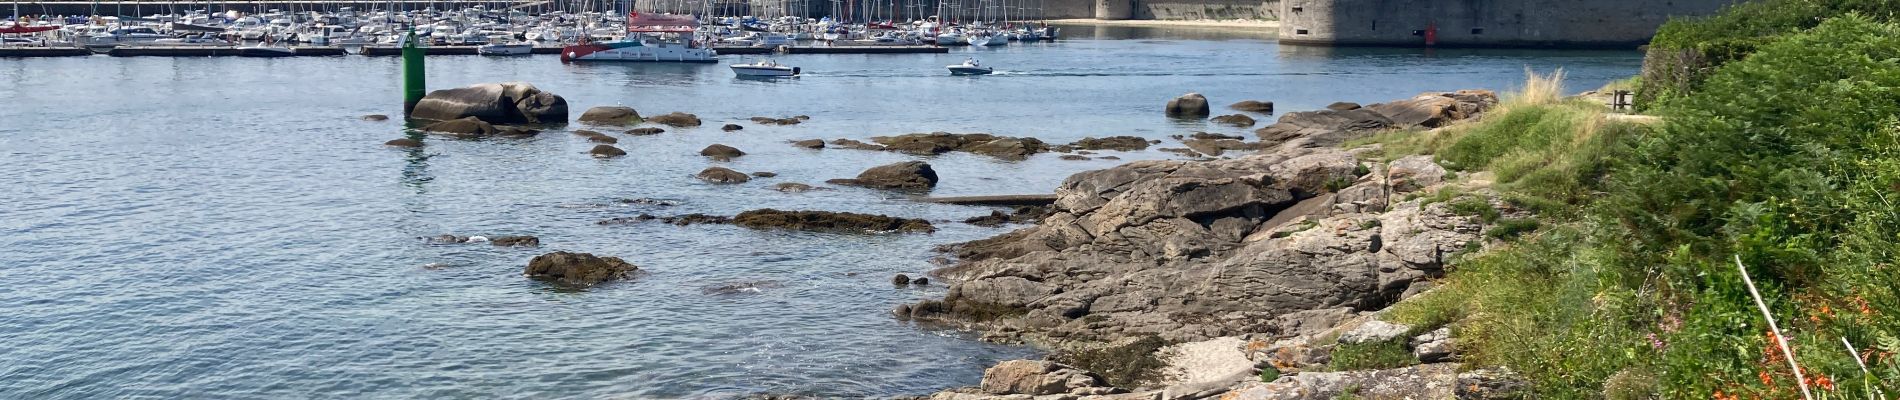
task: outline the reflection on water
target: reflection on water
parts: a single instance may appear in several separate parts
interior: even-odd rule
[[[429,57],[431,88],[523,80],[564,96],[575,113],[597,105],[629,105],[648,116],[680,111],[698,114],[706,125],[649,136],[623,135],[624,127],[557,126],[529,139],[461,140],[419,135],[398,122],[363,122],[363,114],[400,115],[399,67],[396,57],[236,58],[62,58],[0,61],[0,92],[18,95],[0,109],[0,202],[9,205],[0,228],[0,338],[0,393],[21,398],[220,397],[303,398],[672,398],[775,392],[839,397],[914,394],[977,383],[984,367],[1002,359],[1036,356],[1034,350],[983,344],[953,332],[910,326],[889,317],[894,305],[942,295],[945,287],[892,288],[889,277],[931,270],[932,247],[1007,232],[956,223],[990,209],[910,202],[901,194],[851,188],[788,194],[768,188],[783,181],[816,184],[891,162],[925,160],[942,176],[934,195],[1047,193],[1070,174],[1136,160],[1172,158],[1162,151],[1104,152],[1122,160],[1069,161],[1045,154],[1015,163],[959,153],[929,157],[839,149],[807,150],[785,142],[935,131],[986,132],[1065,143],[1091,136],[1135,135],[1158,140],[1196,131],[1249,136],[1249,129],[1167,119],[1159,110],[1168,99],[1195,90],[1218,105],[1246,99],[1275,101],[1281,110],[1316,109],[1334,101],[1379,102],[1430,90],[1509,89],[1530,69],[1568,68],[1574,88],[1588,88],[1637,73],[1640,55],[1624,52],[1435,51],[1286,47],[1217,30],[1100,27],[1064,31],[1071,40],[913,55],[787,55],[773,58],[806,71],[801,79],[739,80],[723,65],[561,63],[553,55],[511,58]],[[731,226],[603,225],[597,221],[634,215],[723,214],[767,207],[865,212],[930,219],[941,229],[928,235],[842,235],[748,230]],[[527,259],[556,249],[619,256],[648,272],[634,281],[566,293],[520,276]],[[541,249],[429,244],[417,238],[438,235],[538,235]],[[594,145],[570,132],[584,127],[615,135],[628,156],[598,160],[585,154]],[[739,185],[714,185],[692,178],[711,165],[778,175]],[[972,56],[999,69],[997,76],[951,77],[942,67]],[[697,151],[718,142],[749,153],[728,163],[708,160]],[[707,293],[704,288],[746,282],[780,283],[739,294]],[[748,117],[811,116],[793,127],[753,125]],[[388,149],[383,142],[405,137],[423,141],[422,149]],[[631,201],[640,198],[677,199],[676,205]],[[743,131],[720,132],[726,122],[744,125]]]

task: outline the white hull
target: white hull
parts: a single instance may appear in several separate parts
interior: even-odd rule
[[[628,62],[674,62],[697,63],[717,63],[716,53],[713,49],[692,47],[675,43],[663,43],[650,45],[642,44],[627,46],[617,43],[609,43],[607,49],[584,49],[588,46],[570,46],[564,49],[562,56],[565,61],[605,61]]]
[[[478,53],[482,55],[495,56],[523,56],[532,54],[533,46],[528,44],[491,44],[481,46],[477,48]]]
[[[795,68],[789,67],[763,67],[735,65],[730,67],[738,76],[745,77],[788,77],[797,75],[799,71]]]
[[[985,75],[993,73],[993,68],[985,67],[973,67],[969,66],[953,65],[946,68],[954,75]]]

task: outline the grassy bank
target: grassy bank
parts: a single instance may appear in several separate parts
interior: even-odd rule
[[[1526,376],[1545,398],[1800,398],[1803,385],[1821,398],[1866,398],[1900,393],[1900,323],[1899,313],[1900,195],[1900,26],[1851,12],[1778,34],[1734,33],[1755,40],[1747,54],[1718,66],[1696,86],[1649,108],[1666,122],[1652,125],[1619,122],[1598,105],[1555,99],[1557,76],[1533,78],[1525,91],[1477,124],[1433,132],[1398,133],[1375,138],[1389,155],[1430,154],[1467,181],[1487,179],[1508,202],[1536,213],[1539,222],[1500,238],[1487,252],[1466,256],[1435,291],[1399,304],[1392,315],[1402,323],[1451,325],[1468,362],[1480,366],[1506,366]],[[1788,361],[1737,267],[1740,260],[1789,343],[1802,380]],[[1452,202],[1463,194],[1438,194]]]

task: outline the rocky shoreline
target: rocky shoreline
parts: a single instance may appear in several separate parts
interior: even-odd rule
[[[945,390],[919,399],[1310,399],[1361,396],[1385,398],[1510,398],[1520,385],[1505,371],[1462,371],[1449,331],[1439,326],[1406,326],[1384,321],[1381,310],[1431,289],[1458,254],[1481,248],[1499,216],[1523,217],[1481,183],[1448,181],[1449,172],[1426,155],[1389,158],[1376,145],[1347,149],[1341,145],[1388,131],[1436,129],[1479,117],[1499,103],[1489,91],[1456,91],[1364,106],[1340,102],[1324,110],[1288,113],[1254,133],[1260,140],[1206,133],[1176,136],[1187,148],[1166,149],[1195,159],[1136,162],[1072,175],[1055,190],[1053,203],[1026,205],[963,221],[977,226],[1034,225],[994,237],[940,247],[952,261],[930,274],[949,287],[943,297],[894,307],[894,318],[976,332],[985,340],[1039,346],[1053,351],[1048,360],[1008,360],[986,370],[980,386]],[[532,135],[539,131],[491,124],[540,124],[565,121],[566,101],[524,83],[482,85],[433,93],[417,108],[435,122],[420,129],[455,136]],[[848,139],[795,141],[794,146],[935,155],[956,151],[1015,161],[1051,151],[1086,160],[1091,150],[1137,151],[1161,142],[1133,136],[1096,137],[1058,146],[1034,138],[936,132],[874,137],[871,144]],[[846,212],[757,209],[730,216],[695,214],[661,217],[647,214],[599,221],[604,225],[654,221],[676,225],[729,224],[748,228],[860,233],[933,233],[932,221]],[[530,260],[523,276],[575,288],[633,278],[644,270],[619,258],[555,251]],[[925,161],[909,161],[869,168],[853,178],[829,179],[831,185],[921,193],[934,189],[939,177]],[[594,126],[626,126],[643,122],[637,111],[623,107],[595,107],[578,119]],[[1171,118],[1210,119],[1208,98],[1191,93],[1169,102],[1164,111]],[[738,184],[777,174],[710,167],[694,177],[714,184]],[[605,133],[579,130],[595,147],[595,157],[626,156]],[[703,123],[692,114],[671,113],[643,120],[677,128]],[[713,143],[699,154],[723,163],[747,154],[737,148]],[[1258,122],[1242,113],[1211,118],[1217,124],[1251,127]],[[539,246],[539,238],[506,236],[491,240],[499,246]],[[1244,112],[1271,112],[1271,103],[1244,100],[1229,107]],[[444,235],[430,240],[446,244],[490,241],[488,237]],[[754,123],[792,125],[806,119],[755,117]],[[932,279],[897,275],[894,285],[927,285]],[[775,189],[788,192],[817,189],[804,184],[780,183]],[[759,289],[743,285],[707,290],[715,294]],[[1466,194],[1458,203],[1434,194],[1448,190]]]
[[[1381,398],[1509,398],[1515,385],[1506,372],[1460,370],[1447,333],[1438,327],[1411,327],[1380,321],[1380,311],[1398,301],[1428,291],[1456,254],[1480,247],[1493,219],[1427,196],[1446,184],[1447,171],[1425,155],[1386,161],[1375,148],[1342,149],[1343,143],[1393,129],[1435,129],[1479,116],[1499,102],[1491,91],[1458,91],[1366,106],[1346,105],[1318,111],[1289,113],[1259,131],[1261,151],[1237,158],[1205,161],[1142,161],[1071,176],[1056,190],[1057,200],[1036,225],[999,236],[945,247],[958,261],[932,273],[951,285],[945,297],[896,307],[896,318],[947,324],[980,333],[986,340],[1034,344],[1053,350],[1057,361],[1015,360],[988,369],[979,387],[952,389],[919,399],[1314,399],[1353,395]],[[1329,355],[1341,346],[1386,345],[1416,357],[1406,368],[1334,371]],[[1482,195],[1494,213],[1519,213],[1492,196]],[[1146,362],[1152,371],[1119,371]]]

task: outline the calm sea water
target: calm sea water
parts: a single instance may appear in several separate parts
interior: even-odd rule
[[[380,143],[406,135],[398,122],[360,122],[360,114],[399,114],[398,59],[355,57],[275,59],[102,57],[0,61],[0,297],[0,398],[647,398],[714,397],[765,392],[857,397],[919,394],[978,382],[983,368],[1000,359],[1037,356],[1032,349],[998,346],[894,320],[887,310],[943,290],[892,288],[890,275],[930,270],[931,246],[1003,233],[948,221],[986,214],[990,209],[914,203],[899,195],[851,188],[788,195],[767,189],[776,182],[814,183],[914,157],[891,153],[793,148],[788,139],[853,138],[924,131],[987,132],[1065,142],[1089,136],[1138,135],[1157,139],[1198,130],[1238,133],[1243,130],[1166,120],[1158,109],[1171,97],[1198,90],[1219,105],[1245,99],[1275,100],[1281,110],[1315,109],[1333,101],[1379,102],[1430,90],[1509,89],[1530,69],[1566,68],[1578,91],[1638,72],[1635,52],[1441,51],[1281,47],[1265,38],[1214,31],[1068,27],[1066,42],[955,50],[948,55],[786,56],[777,60],[808,71],[804,78],[771,82],[738,80],[723,66],[562,64],[550,55],[527,58],[436,57],[428,60],[433,88],[522,79],[566,97],[576,112],[593,105],[629,105],[649,115],[675,111],[698,113],[708,125],[645,137],[621,137],[627,157],[600,161],[583,154],[593,144],[560,130],[527,139],[457,140],[430,138],[422,150],[391,149]],[[928,235],[851,235],[752,231],[728,226],[596,225],[597,220],[638,214],[733,213],[762,207],[868,212],[938,220],[942,231]],[[942,174],[939,196],[1047,192],[1068,175],[1123,161],[1064,161],[1047,154],[1016,163],[952,153],[928,159]],[[519,276],[528,258],[554,249],[620,256],[650,272],[636,280],[582,291],[560,290]],[[538,234],[540,250],[428,244],[417,237],[445,234]],[[712,164],[780,175],[728,187],[699,182],[690,175]],[[974,56],[1000,70],[994,77],[949,77],[942,67]],[[723,164],[696,155],[712,142],[732,145],[752,154]],[[805,125],[755,127],[746,117],[811,115]],[[759,292],[712,294],[705,288],[737,282],[768,282]],[[621,204],[631,198],[668,199],[677,206]],[[1149,151],[1116,155],[1128,160],[1170,156]],[[743,132],[719,132],[728,121],[748,126]]]

